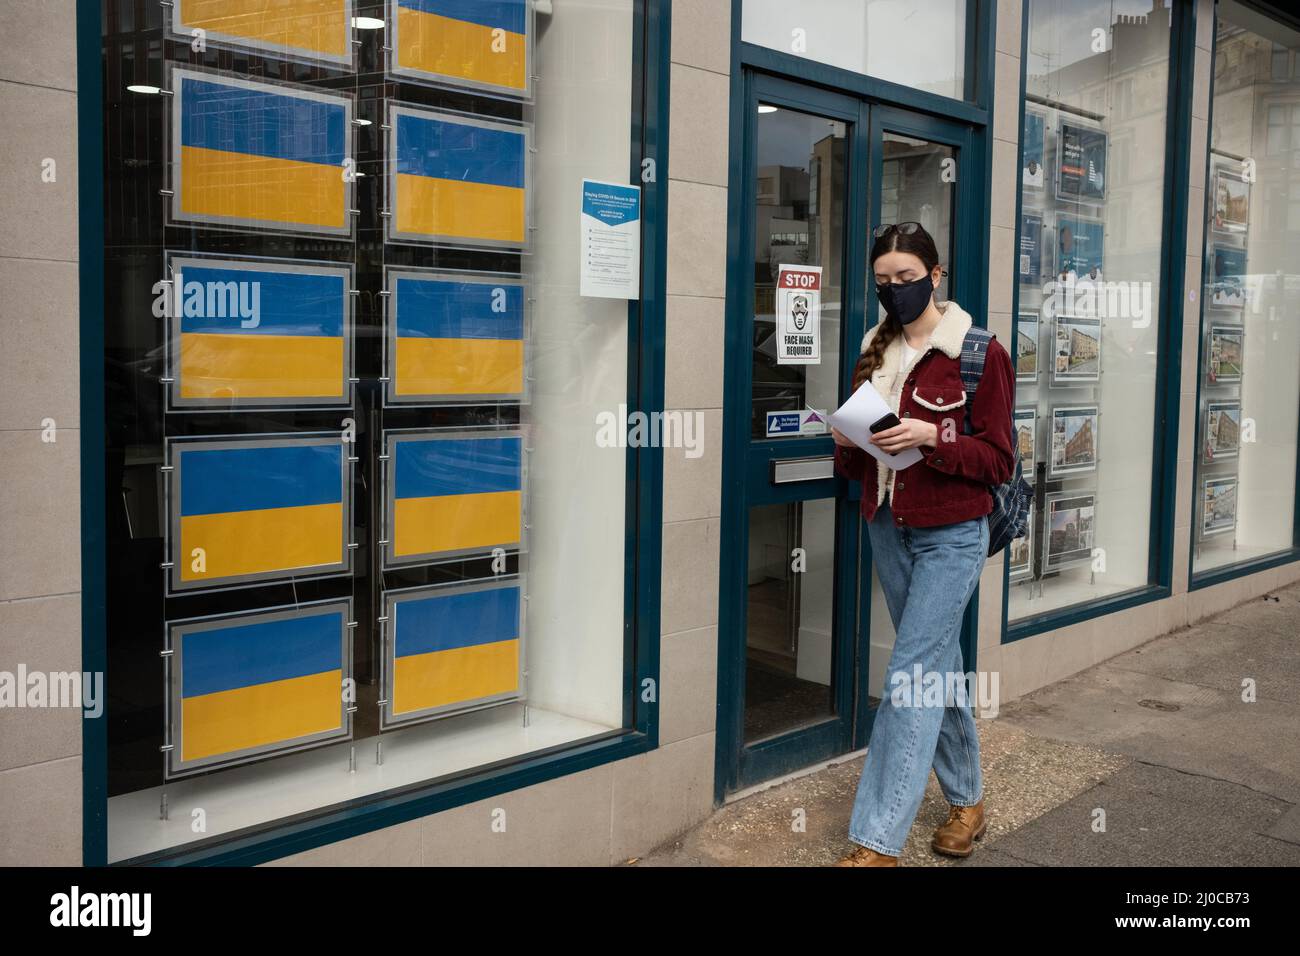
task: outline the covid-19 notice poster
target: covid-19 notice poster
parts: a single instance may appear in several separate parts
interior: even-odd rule
[[[816,266],[781,264],[779,268],[775,302],[778,364],[820,364],[820,323],[822,267]]]

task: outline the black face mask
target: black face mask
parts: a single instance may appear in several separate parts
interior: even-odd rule
[[[876,289],[879,301],[887,313],[905,325],[914,321],[927,309],[934,290],[933,282],[928,274],[910,282],[877,284]]]

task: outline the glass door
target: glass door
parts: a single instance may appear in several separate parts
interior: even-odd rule
[[[965,128],[768,76],[748,73],[745,80],[744,181],[733,202],[731,283],[729,287],[720,613],[719,790],[735,790],[866,745],[879,686],[894,634],[870,569],[869,547],[859,514],[861,487],[835,476],[827,416],[847,397],[864,330],[876,307],[868,257],[871,230],[878,222],[917,219],[934,235],[946,262],[957,235],[957,163],[970,135]],[[939,289],[942,299],[961,284],[954,273]]]
[[[747,78],[744,205],[737,227],[743,252],[729,299],[723,573],[721,641],[727,647],[726,776],[733,787],[768,778],[847,750],[852,736],[857,590],[858,507],[833,471],[833,446],[826,417],[838,406],[849,378],[862,324],[861,224],[865,215],[866,118],[859,100],[767,77]]]

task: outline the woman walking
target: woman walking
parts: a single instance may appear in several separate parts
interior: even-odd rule
[[[854,389],[869,381],[887,400],[899,423],[872,436],[871,442],[890,454],[916,447],[923,459],[897,473],[834,430],[836,469],[843,477],[863,482],[862,513],[867,525],[874,563],[897,635],[850,819],[849,838],[858,845],[838,866],[895,866],[921,802],[932,765],[951,813],[936,831],[930,845],[937,852],[964,858],[985,829],[978,736],[966,696],[959,636],[963,614],[987,558],[992,486],[1010,480],[1016,466],[1010,415],[1014,400],[1014,373],[1009,354],[995,339],[989,341],[977,390],[968,397],[961,376],[961,357],[972,317],[953,301],[935,302],[934,292],[943,274],[934,240],[917,222],[878,226],[870,256],[878,297],[888,316],[865,335],[854,377]],[[935,679],[944,690],[944,706],[935,706],[923,691]]]

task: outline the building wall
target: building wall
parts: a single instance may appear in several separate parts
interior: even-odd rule
[[[0,672],[81,670],[79,452],[77,114],[74,0],[10,0],[5,5],[5,30],[0,36],[0,129],[4,130],[4,161],[0,165],[0,445],[0,664]],[[81,860],[81,714],[76,708],[4,709],[0,710],[0,865],[45,864],[77,865]],[[53,159],[53,183],[42,180]]]
[[[276,864],[609,864],[638,855],[705,818],[711,811],[716,715],[719,562],[730,62],[730,0],[673,0],[666,343],[666,409],[703,413],[705,454],[689,459],[682,448],[664,449],[662,633],[658,750],[288,857]],[[78,466],[76,69],[73,31],[49,26],[74,21],[74,0],[10,0],[0,48],[0,126],[6,130],[6,161],[0,168],[0,453],[0,670],[80,670],[80,552]],[[1002,646],[1002,555],[991,558],[980,583],[979,667],[1000,672],[1003,699],[1018,697],[1162,634],[1300,578],[1300,562],[1188,593],[1199,304],[1185,297],[1173,597]],[[2,709],[0,713],[0,865],[80,863],[81,854],[81,744],[79,712],[71,709]],[[1021,0],[998,0],[988,324],[1005,341],[1010,340],[1018,164]],[[1185,285],[1194,290],[1199,282],[1213,18],[1211,0],[1199,0]],[[40,181],[45,159],[56,161],[56,182]]]

